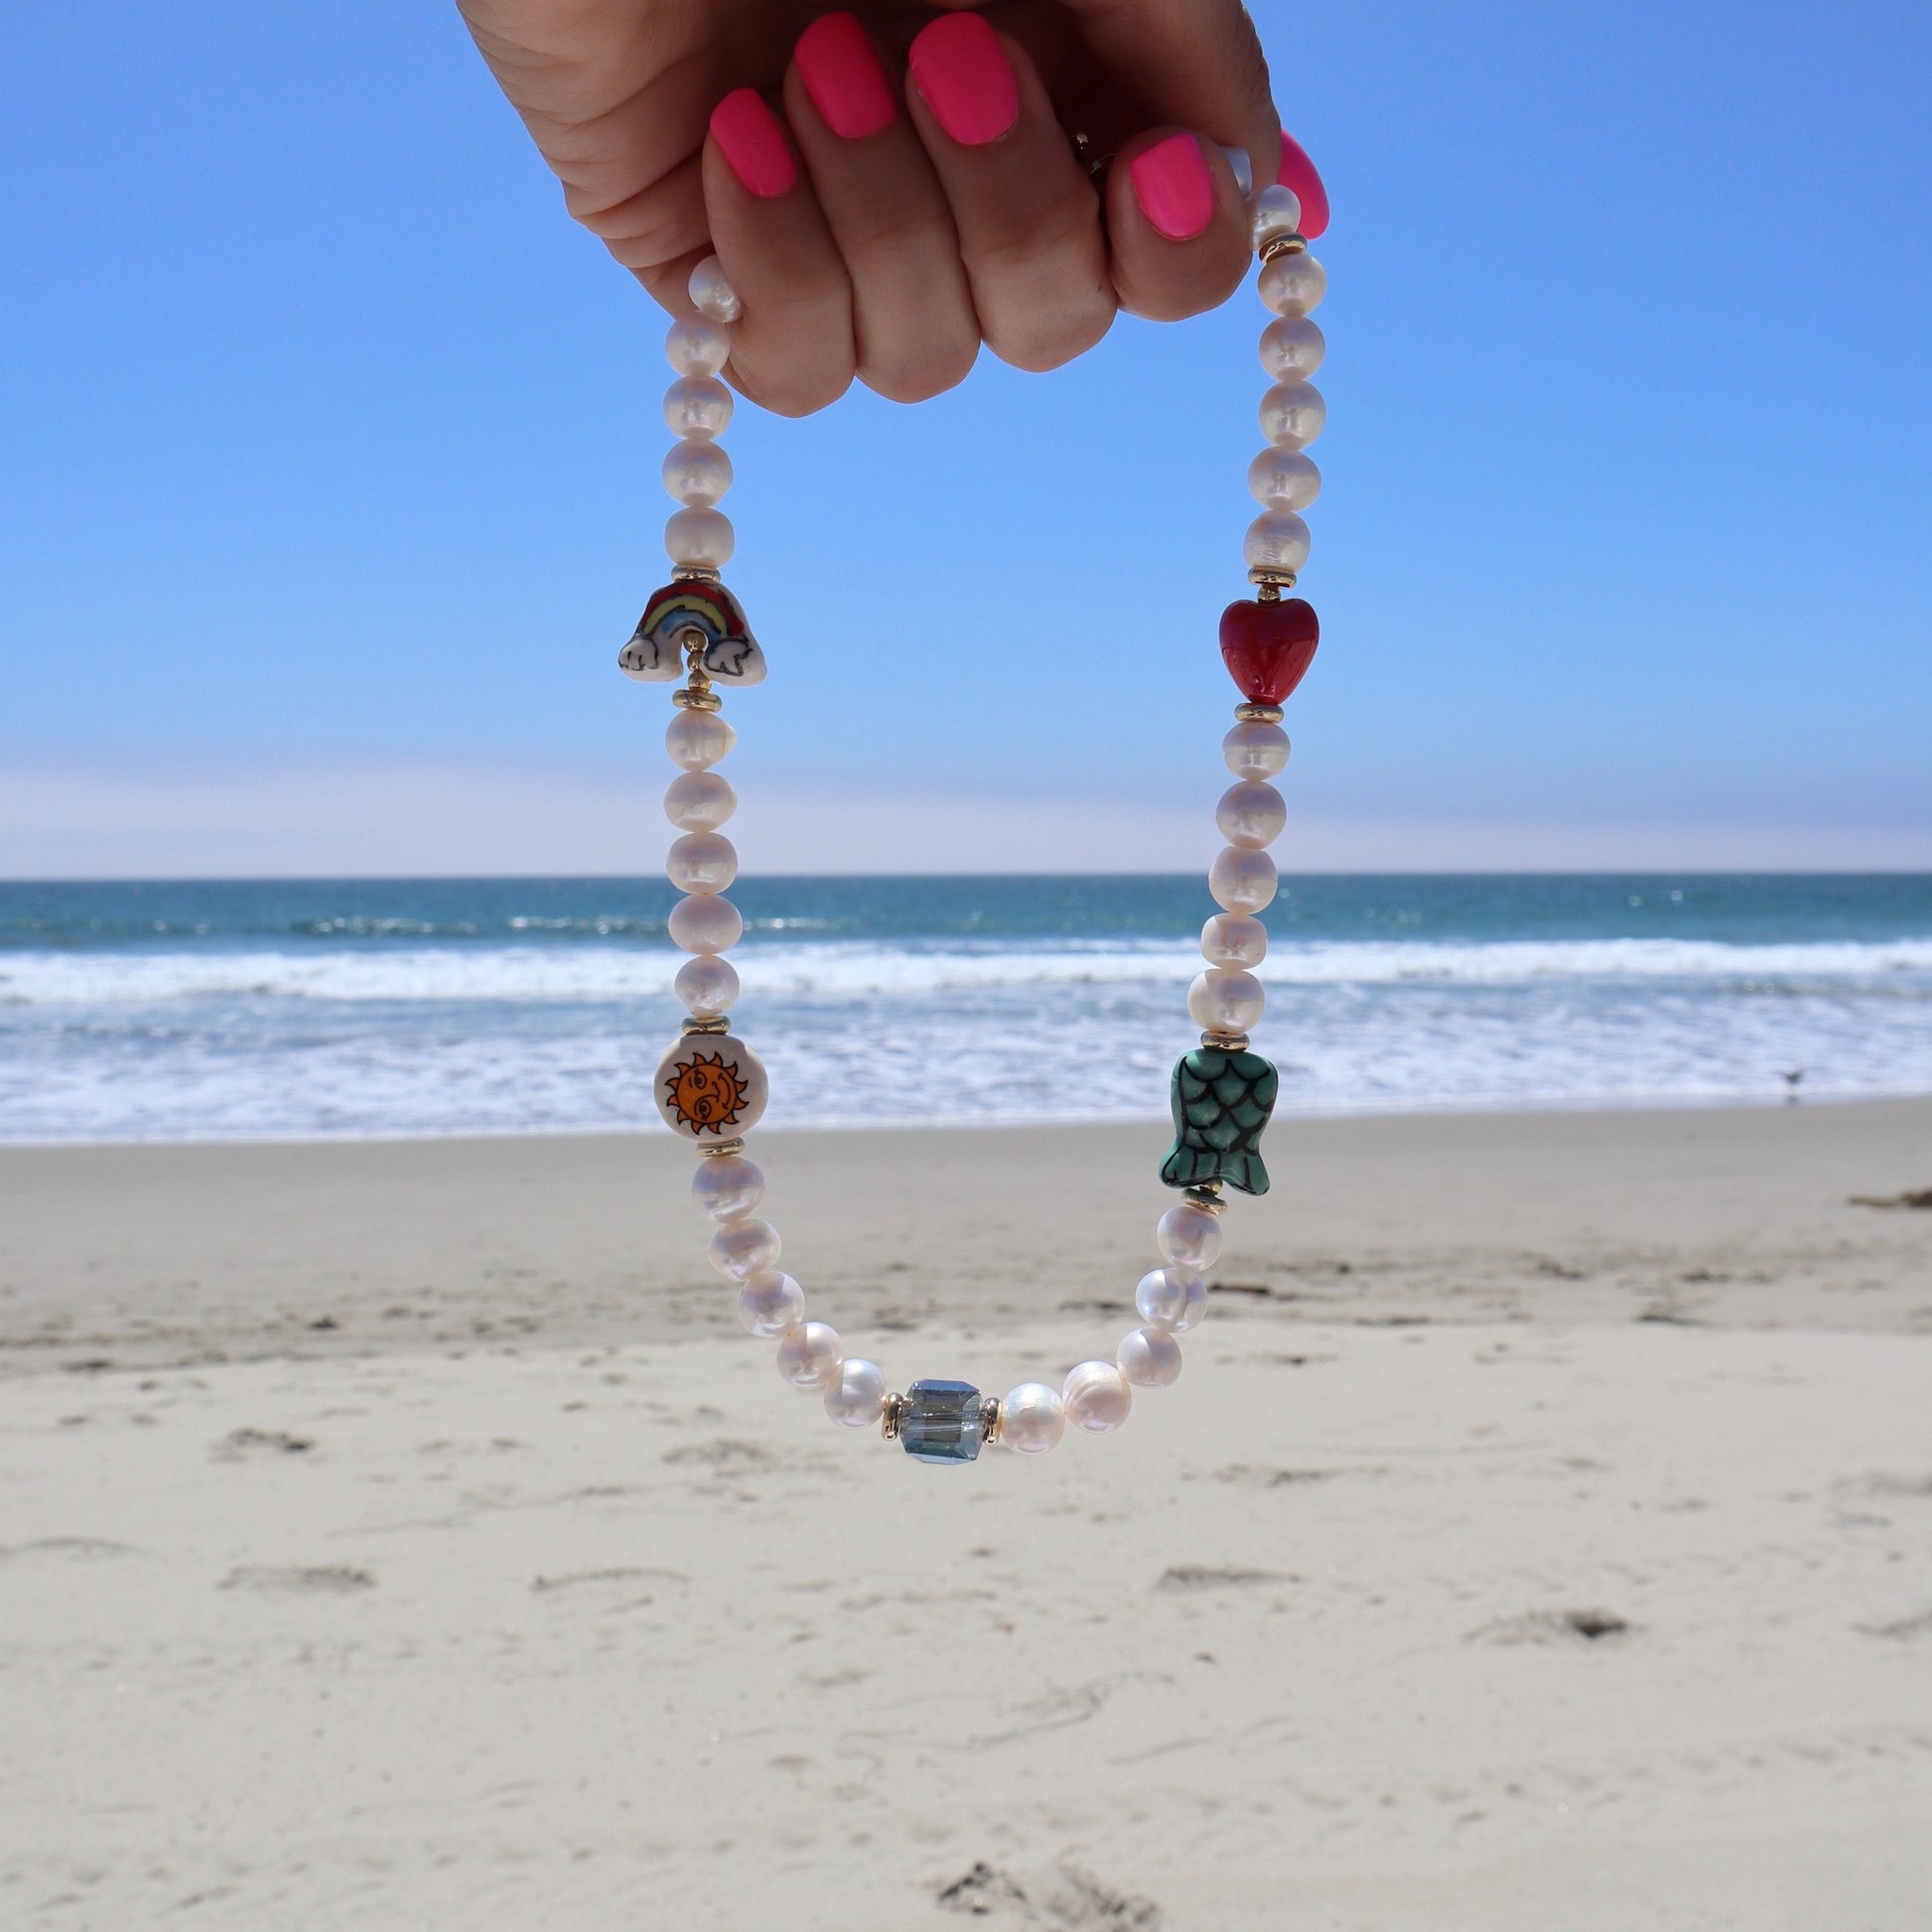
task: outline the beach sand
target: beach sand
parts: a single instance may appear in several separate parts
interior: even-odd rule
[[[668,1138],[0,1151],[0,1921],[9,1927],[564,1928],[1056,1928],[1913,1932],[1932,1923],[1932,1213],[1850,1205],[1932,1184],[1932,1101],[1784,1109],[1282,1122],[1269,1138],[1277,1191],[1234,1209],[1213,1307],[1174,1388],[1143,1393],[1121,1435],[941,1469],[830,1425],[735,1324]],[[818,1311],[893,1378],[960,1374],[995,1392],[1112,1348],[1151,1251],[1158,1126],[761,1136],[771,1214]]]

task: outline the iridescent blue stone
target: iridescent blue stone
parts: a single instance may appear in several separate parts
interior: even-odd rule
[[[898,1435],[907,1453],[927,1462],[964,1462],[976,1459],[985,1438],[984,1402],[977,1388],[963,1382],[946,1380],[920,1380],[907,1391]]]

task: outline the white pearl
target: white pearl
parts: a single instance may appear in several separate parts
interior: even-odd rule
[[[685,772],[673,779],[664,796],[664,810],[669,821],[683,830],[713,831],[729,821],[736,809],[737,799],[734,787],[721,774],[701,770]]]
[[[1077,1428],[1090,1433],[1103,1433],[1119,1427],[1127,1420],[1132,1404],[1131,1389],[1116,1364],[1092,1359],[1076,1365],[1066,1376],[1061,1390],[1065,1418]]]
[[[840,1426],[853,1429],[865,1428],[880,1422],[886,1389],[884,1371],[876,1364],[857,1357],[841,1361],[836,1374],[826,1384],[824,1404],[828,1416]]]
[[[719,1227],[709,1244],[708,1253],[713,1266],[726,1276],[741,1281],[773,1270],[781,1252],[781,1242],[777,1230],[764,1220],[748,1216],[729,1220]]]
[[[739,996],[741,988],[739,976],[729,961],[714,955],[698,954],[687,960],[679,967],[673,982],[674,995],[692,1016],[699,1019],[719,1018],[729,1012]]]
[[[715,442],[688,437],[675,444],[664,456],[661,473],[664,487],[673,498],[688,506],[705,509],[717,503],[729,490],[733,478],[733,468],[727,452]]]
[[[1257,252],[1271,240],[1299,232],[1302,210],[1299,197],[1284,184],[1277,183],[1256,193],[1250,201],[1252,243]]]
[[[735,545],[735,533],[729,519],[721,511],[707,508],[684,508],[675,512],[667,521],[664,534],[665,549],[673,564],[683,567],[721,569],[730,561]]]
[[[727,324],[738,321],[743,313],[743,303],[729,281],[718,256],[714,254],[704,258],[692,270],[686,287],[692,304],[705,316],[718,323]]]
[[[1244,914],[1223,912],[1210,917],[1203,925],[1199,949],[1205,961],[1214,966],[1251,968],[1260,964],[1267,954],[1268,930],[1259,920]]]
[[[1178,1267],[1152,1271],[1143,1278],[1136,1291],[1136,1307],[1145,1321],[1177,1333],[1184,1332],[1197,1325],[1206,1312],[1208,1294],[1205,1283],[1198,1274]]]
[[[1299,316],[1308,314],[1317,307],[1325,294],[1326,278],[1322,265],[1310,254],[1299,251],[1283,254],[1264,266],[1258,281],[1258,293],[1266,306],[1280,316]]]
[[[714,376],[690,376],[680,378],[667,389],[664,399],[664,421],[674,435],[687,438],[710,439],[722,434],[729,425],[734,411],[734,401],[731,390]]]
[[[799,1283],[784,1273],[772,1271],[752,1276],[746,1281],[739,1297],[738,1313],[741,1323],[753,1334],[767,1338],[783,1335],[800,1321],[804,1306],[804,1298]]]
[[[1129,1383],[1142,1387],[1167,1387],[1178,1378],[1182,1364],[1181,1350],[1172,1331],[1159,1325],[1134,1329],[1123,1337],[1117,1350],[1117,1363],[1122,1374]]]
[[[1191,1019],[1206,1032],[1246,1034],[1260,1021],[1266,1000],[1260,982],[1245,971],[1209,967],[1192,981],[1187,997],[1187,1009]]]
[[[681,319],[673,324],[666,338],[666,355],[673,369],[681,376],[714,376],[724,365],[730,354],[730,338],[725,328],[713,320],[700,317]]]
[[[704,770],[730,754],[738,739],[735,729],[719,712],[678,708],[665,732],[665,747],[673,761],[688,771]]]
[[[1259,410],[1260,426],[1268,442],[1276,448],[1299,451],[1318,438],[1325,424],[1325,403],[1319,391],[1307,381],[1277,383],[1265,392]]]
[[[743,932],[743,918],[730,900],[716,895],[704,894],[685,897],[673,907],[667,922],[668,934],[674,944],[684,951],[705,955],[713,955],[727,951],[737,943]]]
[[[684,892],[695,894],[714,894],[726,890],[734,881],[738,868],[737,853],[730,840],[715,832],[697,832],[687,834],[673,842],[667,855],[665,871],[670,882]]]
[[[764,1176],[757,1164],[742,1154],[731,1154],[701,1159],[694,1173],[691,1190],[695,1204],[714,1219],[725,1223],[745,1217],[761,1202],[765,1187]]]
[[[799,1388],[823,1388],[836,1374],[842,1358],[842,1343],[837,1331],[828,1324],[816,1321],[802,1321],[791,1327],[781,1336],[777,1351],[777,1364],[782,1375]]]
[[[1169,1208],[1157,1223],[1157,1244],[1169,1266],[1197,1273],[1212,1266],[1222,1252],[1223,1232],[1218,1215],[1184,1201]]]
[[[1262,779],[1276,775],[1287,765],[1291,751],[1290,738],[1279,725],[1260,722],[1243,722],[1236,725],[1223,737],[1222,748],[1227,768],[1237,777]]]
[[[1266,510],[1250,524],[1244,543],[1244,558],[1249,567],[1299,573],[1306,564],[1311,545],[1309,525],[1293,511]]]
[[[1259,353],[1264,370],[1277,382],[1309,378],[1316,372],[1325,356],[1325,338],[1318,325],[1306,316],[1284,316],[1271,323],[1263,332],[1259,344]]]
[[[1286,822],[1286,801],[1275,787],[1259,780],[1242,780],[1226,789],[1216,806],[1216,823],[1224,838],[1232,845],[1260,849],[1269,845],[1281,834]]]
[[[1248,479],[1251,493],[1260,502],[1270,508],[1299,511],[1311,505],[1319,494],[1321,480],[1317,466],[1304,452],[1270,447],[1251,461]]]
[[[1000,1444],[1023,1454],[1043,1453],[1057,1445],[1062,1436],[1066,1417],[1060,1392],[1042,1383],[1025,1383],[1011,1390],[1001,1402]]]
[[[1225,910],[1255,914],[1265,908],[1277,895],[1278,872],[1267,852],[1228,845],[1213,861],[1208,878],[1210,895]]]

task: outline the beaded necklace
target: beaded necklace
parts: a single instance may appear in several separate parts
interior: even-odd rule
[[[1067,1426],[1102,1435],[1127,1421],[1136,1391],[1170,1386],[1181,1371],[1180,1337],[1203,1317],[1209,1295],[1203,1276],[1222,1250],[1223,1188],[1258,1196],[1270,1185],[1259,1143],[1278,1094],[1277,1069],[1249,1045],[1265,997],[1254,974],[1268,943],[1258,916],[1277,894],[1277,871],[1267,849],[1285,826],[1285,801],[1271,782],[1291,755],[1281,707],[1305,674],[1318,644],[1317,617],[1305,600],[1284,598],[1309,555],[1310,531],[1299,513],[1318,494],[1320,474],[1304,449],[1321,433],[1326,407],[1308,379],[1322,362],[1324,338],[1310,316],[1325,293],[1325,270],[1307,250],[1297,194],[1278,184],[1250,198],[1260,299],[1275,315],[1260,337],[1260,360],[1272,380],[1259,409],[1267,446],[1250,465],[1249,488],[1262,505],[1243,546],[1255,597],[1230,604],[1220,621],[1220,654],[1243,698],[1221,748],[1233,779],[1215,811],[1226,844],[1210,866],[1207,889],[1219,907],[1200,935],[1204,964],[1185,1001],[1201,1041],[1178,1060],[1170,1083],[1174,1139],[1160,1177],[1181,1194],[1155,1229],[1162,1264],[1140,1280],[1134,1300],[1143,1323],[1123,1336],[1112,1358],[1078,1362],[1058,1385],[1027,1381],[996,1399],[959,1380],[925,1379],[894,1392],[879,1364],[847,1355],[837,1330],[806,1315],[801,1286],[779,1268],[779,1234],[758,1215],[765,1180],[744,1146],[767,1106],[767,1072],[728,1020],[741,986],[726,954],[742,935],[742,917],[724,894],[737,875],[737,852],[721,830],[736,809],[735,789],[716,769],[738,737],[722,713],[723,692],[761,683],[766,659],[721,574],[734,551],[733,525],[716,506],[732,483],[732,464],[717,440],[733,416],[733,394],[720,379],[742,305],[714,255],[693,270],[688,289],[698,317],[674,323],[666,343],[674,380],[663,413],[678,441],[663,461],[663,483],[679,504],[664,530],[673,581],[652,596],[619,662],[628,676],[648,683],[681,680],[664,743],[679,771],[665,794],[665,814],[678,830],[664,869],[685,896],[670,912],[669,936],[689,957],[676,974],[673,990],[690,1015],[656,1069],[653,1098],[666,1125],[700,1151],[693,1199],[718,1225],[708,1247],[712,1264],[740,1286],[738,1315],[751,1334],[775,1342],[779,1372],[798,1388],[820,1392],[831,1421],[848,1428],[875,1428],[923,1462],[971,1462],[989,1443],[1032,1455],[1054,1448]]]

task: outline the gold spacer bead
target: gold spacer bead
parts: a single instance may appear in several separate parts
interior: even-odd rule
[[[1234,714],[1239,723],[1253,723],[1280,724],[1285,716],[1283,707],[1278,705],[1249,702],[1236,706]]]
[[[1188,1203],[1204,1211],[1218,1215],[1224,1213],[1227,1205],[1220,1192],[1220,1180],[1215,1180],[1190,1186],[1184,1190],[1183,1197]]]
[[[1246,573],[1250,582],[1259,587],[1259,602],[1270,603],[1278,601],[1282,590],[1293,589],[1298,580],[1296,572],[1265,566],[1255,566]]]
[[[1249,1035],[1244,1033],[1230,1033],[1207,1031],[1200,1035],[1200,1043],[1204,1046],[1218,1047],[1233,1051],[1246,1050],[1250,1043]]]
[[[888,1441],[898,1440],[907,1403],[905,1396],[898,1393],[892,1393],[885,1398],[882,1409],[882,1437]]]
[[[1294,253],[1307,253],[1308,245],[1306,238],[1297,231],[1273,237],[1260,249],[1260,261],[1264,266],[1281,256]]]
[[[686,1035],[722,1035],[730,1033],[730,1022],[726,1017],[719,1017],[702,1019],[695,1017],[686,1017],[681,1024],[681,1032]]]
[[[714,1158],[742,1154],[746,1146],[745,1138],[741,1136],[717,1144],[700,1146],[698,1150],[704,1158]]]
[[[722,701],[716,691],[708,688],[681,687],[672,694],[673,703],[682,708],[708,712],[717,712],[722,710]]]
[[[672,581],[677,582],[697,582],[715,585],[722,584],[722,572],[714,567],[691,565],[676,565],[672,571]]]

